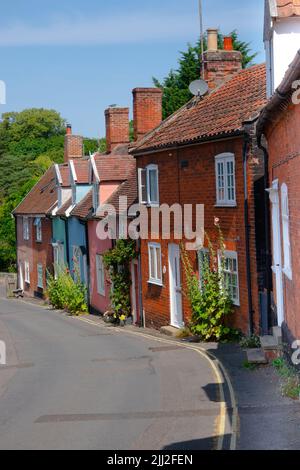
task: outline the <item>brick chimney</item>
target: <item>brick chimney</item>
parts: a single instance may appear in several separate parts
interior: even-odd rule
[[[209,86],[210,90],[213,90],[232,78],[234,75],[242,69],[242,55],[240,51],[234,51],[232,39],[230,36],[224,38],[224,45],[222,50],[218,49],[218,29],[207,29],[208,47],[204,54],[205,78]]]
[[[82,158],[83,156],[83,137],[75,135],[72,134],[72,128],[70,124],[67,124],[66,131],[64,146],[64,161],[66,164],[69,160],[74,159]]]
[[[162,121],[162,97],[163,93],[161,89],[157,88],[135,88],[133,91],[133,104],[134,126],[134,137],[136,142],[146,134],[156,128]]]
[[[125,144],[129,144],[129,108],[116,108],[112,107],[105,110],[106,132],[107,149],[107,153],[111,153],[118,145]]]

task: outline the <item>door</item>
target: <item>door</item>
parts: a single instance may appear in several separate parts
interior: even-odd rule
[[[282,247],[281,238],[280,221],[279,184],[278,180],[275,180],[272,185],[272,187],[269,191],[272,208],[272,224],[273,246],[273,263],[272,270],[275,276],[276,292],[277,318],[278,322],[278,326],[281,326],[284,321],[284,297],[283,286],[282,263]]]
[[[182,306],[182,295],[181,274],[180,251],[179,245],[175,244],[169,244],[169,272],[170,294],[171,325],[177,328],[181,328],[184,326]]]

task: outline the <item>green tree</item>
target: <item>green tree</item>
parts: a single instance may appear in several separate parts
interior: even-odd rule
[[[172,69],[161,83],[157,78],[153,78],[154,85],[162,89],[164,93],[163,96],[163,118],[165,119],[186,104],[192,97],[189,88],[190,83],[200,77],[201,73],[201,64],[202,50],[201,43],[200,41],[194,46],[189,43],[186,51],[181,51],[177,70]],[[235,31],[231,33],[233,40],[234,49],[240,51],[243,58],[242,65],[244,69],[251,64],[257,55],[256,53],[252,53],[250,43],[239,40],[237,32]],[[219,48],[222,49],[223,45],[223,35],[219,34]],[[204,50],[207,50],[207,42],[205,38],[204,43]]]

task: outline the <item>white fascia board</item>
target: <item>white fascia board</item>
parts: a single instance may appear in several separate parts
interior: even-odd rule
[[[55,169],[57,181],[58,181],[59,185],[62,185],[63,183],[61,173],[59,167],[59,165],[57,164],[55,164]]]
[[[71,160],[69,161],[70,169],[70,173],[72,181],[75,183],[77,182],[77,177],[75,167],[73,160]]]
[[[66,217],[70,217],[71,212],[73,211],[76,206],[76,204],[71,205],[65,212],[65,215]]]
[[[96,166],[95,157],[96,156],[92,155],[90,160],[91,162],[92,170],[94,175],[97,182],[98,183],[100,183],[100,179],[98,171]],[[90,179],[90,183],[92,182]]]

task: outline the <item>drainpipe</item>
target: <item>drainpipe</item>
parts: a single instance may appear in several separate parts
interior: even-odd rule
[[[250,252],[250,231],[251,227],[249,223],[249,212],[248,193],[247,172],[248,154],[249,136],[245,134],[244,138],[243,153],[243,161],[244,183],[244,217],[245,229],[246,251],[246,268],[247,272],[248,302],[248,312],[249,330],[249,334],[252,335],[254,334],[254,325],[253,314],[254,316],[252,293],[251,267]]]
[[[138,281],[137,279],[138,284],[138,288],[139,306],[139,315],[140,321],[139,319],[140,326],[141,328],[145,327],[144,320],[143,306],[142,285],[142,275],[141,254],[141,240],[139,239],[137,240],[138,258]]]
[[[265,274],[266,274],[267,300],[267,308],[268,322],[270,326],[272,323],[271,303],[272,281],[272,268],[271,247],[270,224],[270,204],[269,195],[266,190],[270,187],[269,170],[269,156],[267,148],[262,144],[262,137],[261,133],[258,137],[258,148],[263,151],[264,157],[264,197],[264,214],[265,236],[266,260]]]
[[[87,271],[87,281],[88,299],[88,307],[90,307],[90,255],[89,244],[88,227],[88,223],[86,220],[84,224],[85,228],[85,232],[87,255],[86,253]]]
[[[64,220],[65,224],[65,231],[66,247],[67,263],[70,270],[70,257],[69,244],[69,240],[68,223],[68,219],[66,219]]]

